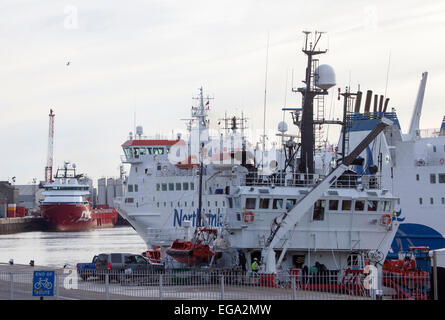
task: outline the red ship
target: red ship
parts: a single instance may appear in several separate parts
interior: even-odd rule
[[[42,215],[47,221],[51,230],[69,232],[87,231],[96,228],[110,228],[114,226],[118,219],[118,214],[116,210],[104,205],[94,209],[89,200],[90,192],[90,186],[82,180],[83,174],[76,175],[75,166],[74,164],[65,163],[64,169],[58,169],[56,175],[51,183],[44,185],[45,190],[43,194],[45,197],[41,203],[40,208]]]

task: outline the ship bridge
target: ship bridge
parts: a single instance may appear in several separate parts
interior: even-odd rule
[[[140,163],[146,160],[156,160],[157,157],[166,155],[169,153],[171,146],[179,144],[180,145],[185,145],[185,141],[181,140],[153,139],[140,139],[136,140],[130,139],[125,142],[122,146],[123,150],[125,154],[121,159],[123,163]]]

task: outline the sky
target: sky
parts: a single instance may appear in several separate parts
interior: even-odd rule
[[[16,184],[28,184],[34,179],[43,180],[47,157],[49,108],[55,111],[54,154],[54,167],[62,166],[64,161],[75,162],[79,171],[93,178],[118,176],[122,146],[135,125],[142,125],[146,135],[164,134],[169,135],[172,131],[186,133],[184,119],[190,117],[190,109],[201,85],[205,94],[212,97],[210,118],[212,126],[226,114],[246,115],[249,129],[262,131],[265,89],[266,93],[266,129],[274,133],[283,116],[281,107],[301,107],[301,95],[291,92],[291,87],[301,86],[306,60],[301,51],[304,39],[303,30],[326,32],[319,46],[329,49],[326,55],[320,56],[320,64],[329,64],[335,69],[337,85],[325,99],[327,117],[342,117],[342,101],[337,101],[337,87],[370,90],[390,98],[389,106],[396,109],[403,131],[408,128],[422,72],[429,71],[420,128],[438,128],[445,113],[442,102],[445,79],[445,2],[439,0],[369,1],[227,0],[223,1],[199,0],[134,0],[130,2],[107,0],[84,1],[44,0],[1,0],[0,5],[0,142],[3,150],[0,159],[0,181],[16,177]],[[336,143],[338,128],[328,131],[331,142]],[[288,113],[285,117],[291,132],[296,130]]]

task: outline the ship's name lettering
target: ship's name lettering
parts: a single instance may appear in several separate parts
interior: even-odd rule
[[[191,221],[193,227],[197,225],[197,211],[192,211],[194,212],[189,214],[183,213],[182,209],[178,211],[177,209],[174,209],[174,213],[173,226],[176,226],[181,227],[183,221]],[[217,213],[213,214],[212,214],[210,209],[208,212],[208,221],[210,226],[218,227],[222,227],[222,216],[220,212],[220,209],[217,209]],[[205,209],[204,211],[203,209],[203,216],[207,216]]]

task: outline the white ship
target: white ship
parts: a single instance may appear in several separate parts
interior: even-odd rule
[[[223,144],[222,140],[213,140],[204,133],[208,127],[206,105],[201,89],[198,106],[191,109],[194,121],[190,124],[190,137],[186,143],[179,135],[177,140],[143,138],[141,129],[122,145],[125,153],[124,163],[131,164],[125,197],[116,202],[116,208],[131,224],[151,249],[155,246],[168,247],[177,239],[188,241],[197,226],[204,226],[208,229],[217,230],[218,238],[213,244],[215,249],[224,250],[222,261],[230,263],[238,250],[244,252],[248,262],[255,257],[262,257],[266,271],[273,273],[280,269],[324,264],[326,268],[338,270],[350,267],[362,269],[366,261],[381,262],[387,254],[399,223],[392,218],[397,199],[388,190],[382,187],[379,177],[372,173],[366,176],[358,176],[351,170],[354,159],[391,122],[382,118],[379,124],[348,157],[344,157],[341,163],[321,168],[314,165],[313,100],[318,95],[327,95],[327,89],[335,85],[335,76],[331,68],[325,65],[314,68],[313,56],[324,53],[306,42],[303,52],[308,56],[308,67],[306,75],[305,87],[297,90],[303,94],[303,114],[301,124],[301,150],[292,139],[284,143],[290,155],[279,170],[266,175],[262,163],[249,163],[244,141],[241,142],[241,161],[236,162],[235,149],[212,148]],[[203,155],[208,155],[211,149],[211,163],[205,164]],[[182,161],[171,161],[176,158]]]
[[[395,110],[387,110],[387,101],[384,106],[382,97],[378,103],[378,96],[374,96],[374,109],[371,110],[372,91],[368,91],[363,112],[360,112],[360,101],[348,116],[348,126],[345,145],[346,149],[352,148],[384,117],[393,120],[394,124],[380,134],[361,156],[364,160],[363,165],[356,168],[359,172],[367,173],[374,169],[382,180],[382,185],[394,195],[400,198],[396,207],[397,221],[401,223],[391,248],[390,258],[397,258],[397,252],[408,251],[409,247],[428,247],[432,249],[439,249],[445,247],[445,186],[445,117],[439,129],[420,130],[419,126],[427,77],[427,72],[423,73],[408,132],[402,132]]]

